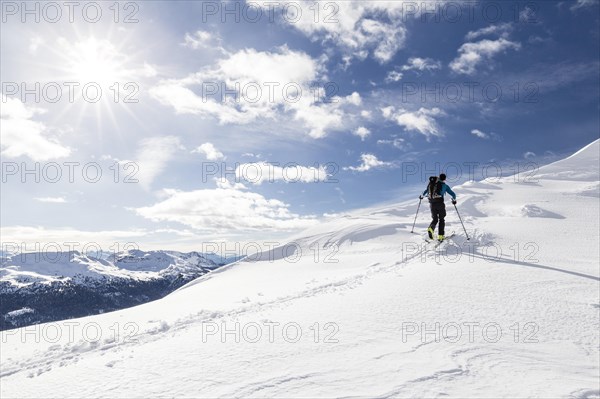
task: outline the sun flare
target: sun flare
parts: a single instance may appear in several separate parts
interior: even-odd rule
[[[141,123],[135,114],[131,105],[138,102],[140,80],[149,78],[155,75],[155,68],[139,60],[137,53],[128,50],[126,37],[121,37],[116,40],[91,36],[83,37],[78,34],[76,39],[69,39],[61,36],[57,41],[57,49],[62,60],[59,68],[62,81],[75,83],[73,92],[76,97],[75,101],[79,106],[79,117],[70,122],[77,125],[93,111],[99,127],[108,121],[112,122],[114,128],[118,127],[116,112],[125,112],[134,119]],[[73,112],[72,107],[67,106],[56,116],[58,118]]]
[[[104,86],[109,86],[115,83],[121,83],[126,76],[125,66],[126,60],[125,56],[120,53],[112,43],[106,40],[99,40],[93,37],[86,40],[78,42],[71,46],[70,62],[67,69],[70,75],[79,82],[84,83],[94,82]]]

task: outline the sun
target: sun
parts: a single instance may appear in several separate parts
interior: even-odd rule
[[[105,88],[116,83],[122,83],[127,77],[126,65],[127,59],[110,41],[97,39],[93,36],[85,40],[80,41],[70,45],[68,57],[69,60],[67,68],[68,74],[81,84],[92,83],[96,83]]]
[[[58,38],[53,51],[61,58],[61,62],[53,65],[53,69],[60,71],[57,77],[62,82],[69,82],[73,87],[74,99],[57,113],[56,118],[68,117],[74,125],[79,126],[83,120],[91,115],[97,120],[98,132],[107,121],[115,128],[121,125],[117,119],[122,118],[125,113],[141,125],[142,121],[135,113],[140,110],[134,105],[139,102],[138,97],[140,84],[154,77],[155,71],[153,67],[140,60],[140,52],[132,52],[127,37],[121,36],[114,40],[110,40],[110,35],[106,38],[99,38],[95,36],[82,36],[77,34],[76,39]],[[75,110],[79,109],[79,116],[74,116]],[[71,104],[76,103],[75,109]]]

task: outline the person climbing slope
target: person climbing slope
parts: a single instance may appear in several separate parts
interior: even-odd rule
[[[439,220],[438,241],[443,241],[445,238],[445,220],[446,212],[444,198],[445,193],[449,193],[452,198],[452,203],[456,205],[456,195],[449,186],[445,183],[446,175],[442,173],[439,177],[434,176],[430,177],[428,186],[418,199],[422,200],[426,194],[430,204],[430,208],[432,217],[432,221],[427,230],[429,238],[433,239],[436,226]]]

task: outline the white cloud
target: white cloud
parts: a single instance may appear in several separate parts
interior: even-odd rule
[[[191,90],[181,83],[170,81],[164,81],[157,86],[150,89],[150,95],[164,105],[171,106],[177,114],[190,114],[199,115],[203,117],[213,116],[217,118],[221,124],[235,123],[240,124],[246,124],[251,122],[257,118],[260,114],[251,108],[239,110],[233,106],[226,103],[222,103],[210,98],[205,101]]]
[[[275,199],[268,199],[257,193],[246,191],[236,187],[221,185],[220,188],[190,191],[184,191],[169,189],[163,190],[165,199],[151,206],[138,208],[134,211],[139,215],[155,222],[177,222],[199,230],[223,231],[292,230],[311,226],[318,222],[316,218],[311,216],[302,217],[289,211],[289,205]]]
[[[360,113],[361,117],[365,119],[370,120],[372,117],[372,112],[369,110],[362,110]]]
[[[138,166],[139,170],[136,176],[144,189],[149,189],[154,179],[163,171],[167,164],[173,157],[177,151],[183,148],[178,138],[174,136],[167,136],[163,137],[148,138],[141,141],[139,148],[136,154],[136,158],[135,162]]]
[[[335,100],[345,102],[356,106],[360,106],[362,103],[362,99],[359,93],[357,92],[353,92],[352,94],[343,98],[338,97],[334,97]]]
[[[449,66],[455,72],[469,75],[474,74],[477,66],[486,60],[490,60],[495,55],[499,53],[510,49],[519,50],[522,46],[518,43],[510,41],[503,38],[496,40],[490,40],[486,39],[475,43],[464,43],[459,49],[460,55],[451,62]]]
[[[357,167],[344,167],[344,170],[350,170],[358,172],[364,172],[376,168],[386,168],[395,166],[392,162],[386,162],[378,160],[376,156],[372,154],[361,154],[361,164]]]
[[[212,33],[206,31],[198,30],[192,34],[188,33],[185,34],[184,41],[181,45],[194,49],[202,48],[203,47],[207,47],[213,40],[214,38]]]
[[[341,130],[344,125],[346,113],[343,109],[349,106],[359,106],[363,103],[359,93],[355,92],[350,95],[345,97],[341,97],[337,96],[332,98],[332,102],[315,104],[314,99],[304,96],[295,104],[291,108],[295,112],[294,119],[302,121],[304,125],[308,130],[309,136],[316,139],[325,137],[330,130]]]
[[[36,201],[48,203],[65,203],[67,202],[65,197],[37,197],[33,199],[37,200]]]
[[[569,8],[573,11],[575,11],[584,8],[589,7],[600,4],[600,0],[576,0],[578,1]]]
[[[258,2],[268,9],[276,4],[280,11],[293,2],[293,10],[300,6],[301,10],[298,21],[289,18],[284,18],[285,22],[315,41],[321,41],[325,43],[331,43],[344,53],[344,60],[346,67],[353,58],[366,59],[369,55],[382,64],[389,62],[400,49],[404,47],[407,29],[404,25],[403,17],[404,5],[402,1],[350,1],[334,2],[335,8],[329,7],[321,11],[321,15],[315,20],[314,7],[315,3],[311,0],[295,0],[293,1],[271,2],[264,1]]]
[[[362,47],[367,46],[371,43],[376,44],[373,52],[373,56],[379,63],[383,64],[389,62],[400,49],[403,48],[406,36],[406,28],[398,23],[386,23],[372,19],[364,19],[360,25],[361,32],[364,36],[359,40],[363,42]]]
[[[386,84],[387,83],[396,82],[400,81],[403,77],[403,73],[396,71],[390,71],[387,75],[385,79]]]
[[[477,129],[473,129],[471,132],[471,134],[475,135],[477,137],[484,139],[489,139],[489,135],[488,134],[481,131]]]
[[[519,14],[519,21],[522,22],[528,23],[532,23],[536,22],[536,11],[531,8],[526,6]]]
[[[304,126],[308,131],[308,135],[313,138],[317,139],[325,137],[330,130],[339,130],[343,127],[344,112],[338,108],[335,104],[330,103],[326,104],[315,105],[308,101],[302,101],[302,104],[295,109],[294,120],[298,120],[302,122]]]
[[[390,106],[386,107],[381,109],[384,118],[389,119],[392,115],[396,107]]]
[[[269,182],[282,181],[290,183],[300,182],[301,183],[309,183],[326,181],[328,177],[327,169],[323,166],[313,167],[308,167],[294,164],[281,166],[274,164],[263,162],[257,162],[255,163],[247,163],[238,165],[235,172],[237,180],[244,180],[254,184],[259,185],[265,182]]]
[[[150,94],[162,104],[173,107],[177,114],[194,114],[203,117],[214,117],[222,124],[249,124],[260,119],[292,118],[300,122],[296,128],[315,138],[324,137],[330,130],[342,130],[346,121],[344,107],[359,106],[362,101],[360,94],[356,92],[346,97],[335,97],[326,102],[324,90],[314,91],[314,84],[325,77],[321,62],[302,52],[293,51],[284,46],[273,52],[262,52],[252,49],[244,49],[219,60],[215,64],[185,78],[178,80],[164,80],[150,90]],[[236,91],[237,97],[222,95],[226,89]]]
[[[318,61],[303,52],[294,51],[282,46],[277,52],[261,52],[254,49],[247,49],[239,51],[222,60],[218,61],[216,69],[200,72],[197,78],[208,77],[222,78],[231,81],[239,82],[240,84],[249,83],[263,84],[267,82],[274,82],[283,85],[290,83],[305,84],[316,79],[321,69]],[[276,90],[276,98],[281,99],[282,95]],[[247,67],[252,64],[252,68]]]
[[[513,29],[513,25],[510,23],[503,23],[499,24],[493,25],[474,31],[469,31],[465,38],[465,40],[472,41],[482,36],[491,35],[496,35],[502,37],[507,38],[509,34]],[[526,7],[521,13],[530,8]]]
[[[446,115],[443,111],[438,108],[434,108],[430,109],[422,108],[416,111],[412,112],[402,109],[397,110],[392,106],[381,109],[385,119],[395,121],[398,125],[403,127],[407,131],[416,131],[426,136],[428,139],[432,136],[442,137],[444,134],[440,130],[434,117]]]
[[[216,184],[218,188],[226,189],[245,190],[248,188],[242,183],[236,182],[232,182],[226,178],[224,177],[220,177],[222,178],[216,178],[214,179]]]
[[[0,116],[2,128],[0,130],[1,154],[8,158],[16,158],[22,156],[28,157],[35,161],[44,161],[52,159],[62,158],[70,155],[71,149],[59,143],[57,139],[48,135],[48,128],[44,123],[33,120],[34,116],[47,112],[42,109],[28,106],[18,99],[8,97],[0,93],[2,104],[0,108]]]
[[[208,142],[199,146],[199,147],[192,151],[192,153],[197,153],[204,154],[207,160],[212,161],[222,160],[226,158],[223,153],[216,149],[212,143]]]
[[[392,140],[387,139],[383,140],[379,140],[378,139],[377,144],[384,145],[390,145],[398,149],[403,149],[405,146],[405,140],[400,138],[396,138]]]
[[[471,134],[479,138],[486,140],[491,140],[500,141],[501,137],[493,132],[489,133],[484,132],[478,129],[472,129]]]
[[[230,54],[223,48],[222,43],[222,39],[218,34],[211,32],[200,30],[195,31],[197,32],[191,33],[186,33],[183,41],[180,45],[196,50],[200,49],[205,50],[209,49],[218,51],[224,55]]]
[[[361,138],[362,142],[363,141],[368,137],[371,135],[371,131],[369,129],[362,126],[359,126],[353,133],[353,134]]]
[[[402,70],[405,71],[414,70],[423,71],[425,70],[430,71],[438,69],[441,69],[441,65],[440,61],[438,61],[428,58],[413,57],[408,60],[407,64],[402,67]]]
[[[530,159],[536,157],[536,154],[534,152],[528,151],[523,154],[523,157],[526,159]]]

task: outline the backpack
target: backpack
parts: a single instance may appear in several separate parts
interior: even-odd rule
[[[438,180],[438,176],[432,176],[429,178],[428,191],[428,198],[430,201],[435,200],[441,199],[442,197],[442,190],[443,182]]]

